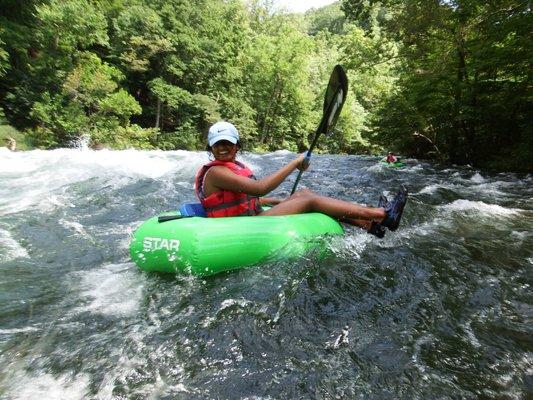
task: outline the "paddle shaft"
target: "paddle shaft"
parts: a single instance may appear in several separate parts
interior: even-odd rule
[[[308,165],[310,161],[311,154],[317,142],[320,135],[320,134],[321,133],[317,132],[309,150],[307,151],[304,162],[307,162]],[[300,169],[295,182],[292,189],[291,194],[295,194],[294,193],[303,173],[303,169]]]
[[[308,162],[306,163],[309,164],[312,151],[313,151],[318,141],[320,134],[326,133],[327,125],[327,119],[330,115],[335,103],[333,100],[329,105],[327,110],[324,113],[321,121],[316,131],[315,136],[307,153],[304,162]],[[291,196],[295,192],[302,175],[304,169],[300,169],[295,182],[291,192]]]

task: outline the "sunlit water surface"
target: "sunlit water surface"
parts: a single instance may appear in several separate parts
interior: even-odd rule
[[[443,168],[412,159],[404,169],[390,169],[379,165],[376,158],[353,156],[314,156],[311,169],[303,176],[300,187],[363,204],[375,205],[380,194],[391,195],[403,183],[411,193],[400,230],[380,240],[350,226],[343,237],[327,242],[331,254],[325,259],[309,254],[295,261],[276,261],[204,279],[186,276],[170,276],[142,273],[129,259],[128,244],[133,230],[153,214],[176,209],[181,202],[193,200],[193,180],[197,168],[208,160],[206,153],[196,152],[54,150],[11,153],[0,148],[0,399],[427,399],[524,399],[533,397],[533,304],[531,291],[533,259],[533,191],[531,175],[489,174],[466,168]],[[241,159],[263,177],[295,156],[289,152],[265,154],[244,154]],[[288,195],[295,173],[274,194]]]

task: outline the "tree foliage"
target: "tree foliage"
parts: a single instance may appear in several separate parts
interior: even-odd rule
[[[532,13],[530,2],[514,0],[484,2],[475,0],[431,1],[410,0],[404,1],[356,1],[344,0],[343,8],[351,20],[367,28],[367,34],[378,27],[389,40],[398,42],[400,62],[397,69],[398,80],[394,90],[376,114],[373,141],[391,143],[405,153],[417,155],[431,155],[457,163],[502,167],[502,160],[513,169],[531,170],[532,110],[532,65],[533,43],[531,39]],[[378,14],[387,18],[371,19]]]
[[[46,148],[69,145],[86,137],[96,146],[202,150],[208,125],[222,118],[236,123],[249,150],[268,151],[282,148],[299,151],[307,147],[322,113],[324,91],[333,65],[341,63],[349,74],[350,94],[333,136],[320,141],[317,150],[340,153],[376,153],[388,149],[406,155],[505,168],[531,170],[532,71],[531,6],[529,1],[433,0],[346,0],[303,14],[276,13],[273,0],[123,0],[4,0],[0,9],[0,109],[12,125],[28,133],[37,145]]]
[[[8,52],[4,49],[5,45],[4,41],[1,39],[2,37],[2,32],[4,32],[0,29],[0,77],[1,77],[6,74],[7,71],[9,67],[9,57]]]
[[[320,32],[328,31],[327,32],[338,35],[342,35],[345,31],[345,26],[346,18],[344,13],[340,7],[340,2],[337,2],[318,9],[312,9],[306,13],[306,18],[308,21],[308,33],[313,36],[314,36]]]

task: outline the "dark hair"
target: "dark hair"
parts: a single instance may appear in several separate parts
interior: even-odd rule
[[[244,152],[242,145],[242,144],[241,140],[238,140],[236,144],[238,148],[238,150],[237,151],[242,153],[243,152]],[[208,143],[207,142],[205,150],[209,153],[212,153],[212,146],[208,145],[210,144]]]

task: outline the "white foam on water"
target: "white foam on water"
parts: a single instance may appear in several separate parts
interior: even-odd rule
[[[473,201],[460,199],[448,204],[439,206],[440,209],[451,212],[458,212],[473,211],[484,215],[491,216],[509,216],[516,215],[522,210],[511,208],[506,208],[499,205],[493,204],[488,204],[484,202],[480,201]]]
[[[377,172],[382,171],[388,169],[388,167],[384,166],[379,163],[376,163],[366,168],[367,171],[372,172]]]
[[[93,178],[101,180],[115,188],[119,188],[139,179],[147,178],[169,182],[176,176],[182,176],[192,183],[198,168],[208,160],[207,154],[203,152],[175,151],[170,152],[129,150],[116,151],[104,150],[99,151],[70,149],[58,149],[49,151],[36,150],[25,152],[0,153],[0,180],[4,183],[0,189],[0,214],[16,213],[34,207],[47,211],[56,207],[72,206],[69,200],[68,186],[75,183],[86,181]]]
[[[144,371],[150,371],[153,365],[158,363],[158,360],[166,360],[175,359],[176,351],[175,346],[178,345],[182,348],[188,345],[187,339],[182,343],[176,344],[171,341],[166,344],[157,345],[153,347],[146,342],[146,337],[150,337],[160,331],[161,322],[160,317],[164,315],[171,315],[175,310],[162,311],[151,302],[148,319],[143,319],[123,332],[123,344],[113,348],[110,355],[113,360],[113,367],[107,371],[95,397],[97,399],[114,399],[113,392],[117,386],[122,386],[131,376],[133,371],[139,370]],[[139,387],[129,388],[126,394],[126,398],[158,399],[163,395],[179,392],[189,392],[186,386],[180,383],[169,386],[160,376],[158,371],[154,371],[155,382],[151,382]],[[179,361],[175,361],[167,370],[172,376],[182,376],[185,368]],[[106,336],[106,332],[102,332],[101,336]]]
[[[124,250],[125,252],[129,254],[129,250],[130,244],[132,240],[133,229],[128,228],[119,233],[123,233],[124,231],[128,232],[128,236],[123,237],[123,238],[116,242],[116,247],[117,251],[120,249]]]
[[[88,236],[88,235],[83,226],[83,225],[77,222],[73,221],[69,221],[62,219],[58,221],[60,225],[72,231],[77,234],[84,236]]]
[[[133,369],[144,369],[146,360],[133,360],[124,356],[120,358],[117,368],[106,375],[99,388],[98,392],[94,398],[97,399],[113,399],[118,397],[113,395],[113,391],[117,385],[122,386],[124,381],[127,380]],[[171,386],[164,381],[158,371],[155,374],[155,382],[146,384],[129,391],[126,398],[139,398],[151,400],[155,400],[167,395],[188,393],[192,392],[182,383],[173,383]],[[173,367],[171,372],[175,374],[183,371],[183,368]],[[175,356],[172,354],[168,354],[167,358]]]
[[[230,309],[234,307],[239,309],[243,309],[254,304],[250,301],[243,298],[239,299],[235,299],[229,298],[231,299],[225,299],[221,304],[219,308],[216,312],[216,314],[211,315],[207,315],[202,322],[202,326],[207,328],[212,324],[217,322],[219,317],[215,316],[227,309]]]
[[[485,178],[478,172],[477,171],[470,179],[471,181],[475,183],[481,183],[485,182]]]
[[[59,376],[55,376],[51,374],[41,373],[38,375],[18,371],[15,376],[10,378],[11,386],[7,389],[8,399],[19,400],[37,399],[42,400],[62,400],[67,399],[71,400],[86,399],[90,381],[88,376],[80,374],[73,376],[69,374],[64,374]]]
[[[433,335],[429,334],[419,337],[415,342],[412,351],[411,359],[414,366],[423,374],[422,379],[427,380],[426,370],[426,366],[422,360],[421,356],[423,348],[433,343],[435,339]]]
[[[5,147],[0,147],[0,172],[6,175],[13,174],[17,174],[30,173],[37,169],[37,164],[30,162],[25,158],[20,156],[24,154],[23,152],[14,152],[10,151]],[[41,152],[40,150],[35,152]]]
[[[469,188],[467,188],[475,193],[482,193],[484,197],[491,196],[492,198],[505,197],[507,194],[499,189],[500,183],[496,182],[490,183],[486,183],[484,182]]]
[[[517,231],[513,230],[512,232],[511,230],[511,236],[521,242],[522,241],[523,241],[528,238],[529,232],[525,231]]]
[[[429,185],[421,189],[418,193],[421,194],[434,194],[438,189],[442,187],[442,185],[436,184],[431,184],[433,185]]]
[[[176,182],[175,185],[185,188],[185,189],[194,190],[194,182]]]
[[[463,329],[467,336],[470,344],[474,347],[478,348],[482,347],[482,345],[479,341],[475,334],[474,330],[473,330],[471,325],[471,321],[467,321],[460,325]]]
[[[266,176],[262,173],[265,168],[261,165],[264,159],[267,158],[272,161],[277,160],[282,160],[286,159],[288,155],[292,155],[296,158],[296,154],[288,150],[280,150],[269,153],[252,153],[246,152],[242,154],[237,154],[237,160],[243,163],[247,166],[253,171],[255,176],[260,179]],[[281,167],[282,163],[278,166]]]
[[[159,150],[153,151],[127,150],[103,150],[97,151],[73,149],[58,149],[54,150],[36,150],[14,153],[10,159],[0,161],[0,172],[5,173],[15,173],[21,176],[28,172],[45,171],[51,167],[56,167],[50,173],[62,175],[68,183],[68,177],[72,177],[72,170],[78,168],[75,175],[79,173],[79,169],[83,169],[88,177],[97,176],[103,171],[111,171],[125,175],[131,175],[136,174],[149,177],[157,177],[167,174],[175,169],[177,160],[186,158],[191,159],[199,158],[198,153],[185,151],[164,152]]]
[[[336,255],[344,255],[348,254],[350,258],[358,260],[364,252],[367,246],[372,242],[374,237],[365,232],[361,230],[362,231],[357,231],[357,234],[348,234],[344,236],[343,240],[339,241],[334,241],[330,242],[329,247]]]
[[[466,189],[464,188],[466,187],[447,182],[443,182],[439,183],[436,183],[428,185],[422,188],[418,193],[419,194],[435,194],[439,189],[450,190],[456,192],[461,192],[459,191]]]
[[[30,258],[28,253],[26,249],[21,246],[12,236],[10,232],[5,230],[0,229],[0,251],[0,261],[9,261],[18,258]]]
[[[347,325],[341,330],[340,334],[333,339],[327,342],[326,343],[325,348],[328,349],[332,349],[336,350],[343,346],[348,345],[350,341],[349,338],[350,329],[348,325]]]
[[[140,305],[144,283],[141,275],[138,274],[136,268],[133,263],[125,263],[123,264],[109,264],[87,272],[77,272],[73,284],[78,287],[80,297],[86,304],[77,308],[78,312],[88,311],[92,313],[99,314],[124,317],[137,313]]]
[[[443,182],[431,184],[422,188],[417,194],[435,194],[439,189],[452,190],[458,193],[468,193],[470,197],[478,197],[481,193],[484,198],[490,197],[491,198],[505,198],[507,194],[499,189],[506,184],[503,182],[487,182],[481,175],[476,174],[465,184],[463,180],[459,183]]]
[[[409,239],[413,237],[418,235],[422,236],[429,235],[433,227],[429,224],[423,228],[416,226],[412,227],[402,222],[398,230],[393,232],[387,230],[383,239],[379,239],[367,233],[364,234],[371,237],[379,247],[384,248],[388,248],[395,249],[401,246],[405,245],[409,245]]]
[[[242,298],[243,299],[227,299],[223,301],[222,302],[218,312],[225,310],[226,308],[230,308],[236,305],[242,308],[244,308],[249,305],[253,303],[247,300]]]
[[[402,172],[413,173],[417,173],[425,169],[423,165],[418,163],[414,165],[410,165],[408,160],[405,161],[407,161],[406,168],[402,168]],[[416,159],[415,162],[417,162]]]
[[[292,155],[296,158],[296,154],[288,150],[278,150],[273,152],[261,154],[254,154],[246,153],[247,158],[256,159],[264,158],[265,157],[269,159],[270,160],[281,160],[286,158],[287,156]]]
[[[245,154],[237,156],[237,161],[239,161],[243,163],[254,172],[254,175],[259,179],[263,177],[260,173],[261,173],[263,169],[259,164],[258,166],[258,161],[261,162],[261,155],[258,154],[246,153]],[[200,166],[198,166],[199,170]]]
[[[32,326],[28,326],[28,327],[21,328],[5,329],[0,329],[0,334],[5,334],[7,335],[21,333],[32,332],[39,331],[40,329],[36,327]]]

